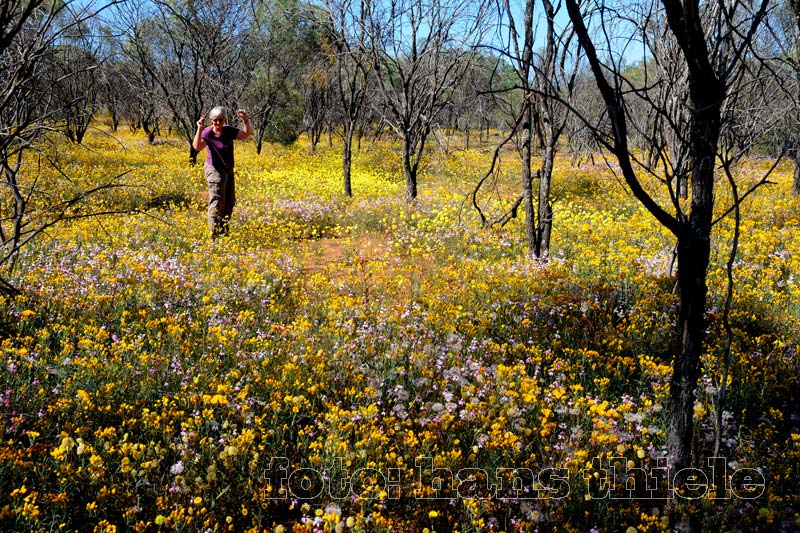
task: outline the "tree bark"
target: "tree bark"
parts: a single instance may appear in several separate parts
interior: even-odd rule
[[[534,256],[538,254],[538,244],[536,228],[536,212],[533,200],[533,177],[531,171],[531,162],[532,126],[531,107],[528,99],[525,101],[523,113],[525,114],[522,126],[522,144],[521,148],[522,170],[522,181],[523,189],[522,200],[525,216],[526,241],[529,255]]]
[[[189,161],[191,165],[196,165],[197,163],[197,157],[199,153],[193,146],[190,146],[189,153]]]
[[[413,153],[414,147],[408,140],[404,140],[403,147],[403,164],[406,181],[406,201],[415,201],[417,197],[417,179],[416,162],[413,161]]]
[[[680,303],[678,324],[679,334],[679,343],[673,364],[673,373],[670,385],[670,401],[669,418],[670,422],[667,434],[667,447],[670,467],[676,472],[691,465],[691,455],[693,435],[693,420],[695,391],[700,369],[700,359],[705,331],[705,321],[704,317],[707,291],[706,277],[710,248],[709,238],[687,224],[685,232],[678,240],[678,276]]]
[[[671,466],[677,471],[691,465],[694,402],[705,330],[705,312],[707,289],[706,279],[710,254],[710,241],[714,201],[714,177],[717,148],[721,127],[721,107],[726,97],[726,86],[718,79],[710,60],[697,3],[692,1],[662,0],[666,10],[668,23],[680,46],[688,65],[689,75],[690,108],[692,112],[690,135],[691,186],[692,196],[688,226],[684,224],[678,236],[678,279],[680,287],[680,301],[679,322],[680,346],[673,365],[673,376],[670,389],[670,425],[667,436],[668,452]]]
[[[348,197],[353,197],[351,181],[352,155],[352,147],[355,124],[349,121],[346,126],[342,151],[342,159],[343,181],[344,194]]]
[[[796,105],[800,105],[800,0],[789,0],[795,27],[794,30],[794,51],[793,49],[796,88],[795,93]],[[795,120],[794,145],[794,174],[792,190],[792,196],[796,197],[800,196],[800,138],[800,133],[797,131],[798,127]],[[795,107],[795,119],[800,111]]]
[[[555,154],[554,148],[550,145],[544,148],[542,159],[542,167],[539,173],[539,187],[537,241],[537,245],[536,256],[540,258],[546,257],[549,253],[550,242],[550,238],[552,231],[553,219],[552,208],[550,199],[551,193],[551,185]]]
[[[678,241],[678,274],[680,301],[677,328],[679,343],[676,348],[670,392],[669,426],[667,434],[668,462],[674,472],[690,466],[692,461],[693,421],[695,393],[705,332],[705,312],[714,194],[714,172],[717,146],[721,125],[721,107],[726,95],[725,85],[718,79],[710,61],[697,0],[662,0],[670,27],[680,46],[689,71],[691,126],[689,138],[692,198],[690,215],[686,218],[676,217],[667,213],[641,185],[632,166],[623,96],[609,83],[576,1],[567,0],[568,13],[591,66],[597,84],[606,106],[614,137],[605,142],[618,160],[623,177],[634,195],[658,221],[674,233]]]

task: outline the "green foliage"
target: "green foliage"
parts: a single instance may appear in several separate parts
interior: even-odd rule
[[[303,111],[301,97],[296,93],[289,93],[283,103],[277,107],[272,119],[267,127],[265,138],[266,142],[278,143],[286,146],[294,143],[299,137],[303,130]]]

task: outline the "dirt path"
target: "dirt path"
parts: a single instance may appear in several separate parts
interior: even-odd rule
[[[349,273],[354,266],[359,266],[376,261],[384,262],[391,243],[383,234],[377,233],[335,238],[326,238],[308,241],[303,244],[304,248],[300,254],[304,269],[308,274],[325,273],[337,278]]]

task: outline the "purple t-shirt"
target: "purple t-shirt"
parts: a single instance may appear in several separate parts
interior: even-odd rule
[[[220,135],[215,134],[211,126],[205,128],[201,133],[201,137],[207,144],[207,152],[206,163],[214,166],[215,168],[232,170],[234,166],[234,156],[233,143],[237,136],[240,130],[234,126],[224,125]]]

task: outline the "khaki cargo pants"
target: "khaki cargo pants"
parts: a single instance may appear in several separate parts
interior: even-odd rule
[[[233,169],[219,169],[206,163],[204,170],[209,195],[208,200],[208,223],[213,238],[227,234],[229,230],[229,223],[235,202],[235,186]]]

